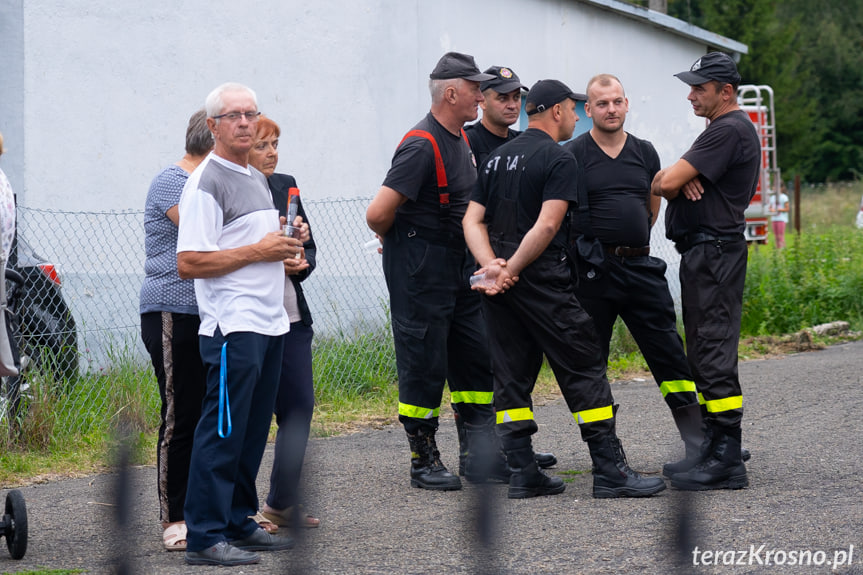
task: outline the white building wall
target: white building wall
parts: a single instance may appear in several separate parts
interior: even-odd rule
[[[558,78],[581,93],[592,74],[609,71],[621,77],[631,101],[628,130],[653,140],[665,164],[677,158],[703,126],[686,103],[686,87],[671,74],[687,68],[706,49],[705,45],[576,0],[421,1],[383,0],[298,2],[201,0],[118,3],[113,1],[17,0],[2,9],[0,131],[5,132],[10,154],[2,160],[22,203],[32,207],[73,210],[140,209],[150,180],[160,169],[182,156],[186,121],[213,87],[227,80],[243,82],[257,91],[260,108],[283,126],[280,170],[295,174],[306,198],[370,196],[379,188],[399,138],[428,110],[427,75],[443,52],[454,49],[475,55],[478,66],[511,65],[527,85],[543,78]]]

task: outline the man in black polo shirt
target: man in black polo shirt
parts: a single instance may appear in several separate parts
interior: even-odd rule
[[[574,222],[579,233],[601,240],[605,253],[605,261],[599,273],[581,275],[575,290],[578,300],[593,319],[600,337],[604,357],[607,362],[615,320],[621,317],[638,345],[673,416],[686,447],[687,459],[695,460],[703,440],[701,411],[681,338],[677,331],[674,305],[665,276],[666,262],[649,254],[650,231],[659,211],[661,198],[650,193],[651,181],[660,168],[660,160],[652,144],[625,132],[624,125],[629,103],[618,77],[601,73],[587,82],[585,112],[593,121],[592,129],[563,146],[575,156],[582,171],[588,211]],[[688,469],[685,463],[671,463],[662,468],[667,476]]]
[[[496,149],[482,170],[463,221],[466,240],[489,285],[478,284],[477,289],[485,293],[483,305],[488,327],[494,372],[494,399],[498,432],[511,469],[508,497],[521,498],[561,493],[565,486],[559,478],[546,476],[536,464],[530,438],[537,430],[532,411],[531,394],[545,354],[594,461],[593,497],[649,496],[666,488],[661,478],[642,478],[628,466],[615,430],[615,408],[594,324],[575,298],[567,255],[568,241],[564,218],[577,199],[578,174],[575,158],[557,144],[571,137],[576,123],[575,93],[556,79],[536,82],[527,96],[526,110],[530,119],[528,130],[514,140]]]
[[[383,239],[383,264],[389,295],[399,383],[399,419],[406,430],[412,454],[411,485],[434,490],[458,490],[462,483],[442,464],[435,439],[444,383],[448,383],[455,408],[464,420],[468,434],[486,445],[494,442],[493,385],[489,353],[479,294],[470,290],[468,280],[476,265],[466,248],[461,223],[476,177],[476,164],[461,126],[477,117],[477,105],[483,100],[479,82],[493,78],[480,72],[471,56],[450,51],[442,57],[430,76],[431,112],[409,132],[398,147],[383,184],[366,211],[368,226]],[[469,457],[465,464],[467,480],[483,481],[486,466]],[[493,472],[507,479],[509,474],[501,455]]]
[[[526,86],[522,85],[519,78],[509,67],[493,66],[484,71],[494,77],[481,83],[484,100],[480,105],[483,111],[480,121],[465,127],[472,151],[476,157],[478,169],[482,169],[490,153],[499,146],[516,137],[520,132],[510,129],[518,120],[521,108],[522,92],[527,90]]]
[[[689,70],[675,75],[690,86],[688,98],[696,115],[707,118],[710,123],[679,161],[656,174],[652,184],[652,194],[664,196],[669,202],[666,212],[666,233],[681,254],[680,275],[683,316],[688,359],[697,389],[704,401],[709,442],[705,442],[697,464],[687,471],[671,475],[672,486],[687,490],[736,489],[748,486],[748,478],[741,454],[742,393],[738,375],[738,346],[748,250],[744,237],[745,221],[744,212],[756,190],[759,173],[761,147],[754,126],[737,102],[737,88],[741,79],[734,62],[727,54],[712,52],[698,59]]]

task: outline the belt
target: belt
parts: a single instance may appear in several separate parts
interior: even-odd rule
[[[715,235],[703,233],[694,233],[686,235],[675,241],[675,248],[681,255],[696,245],[703,243],[712,243],[716,245],[721,245],[724,243],[729,243],[741,241],[745,241],[744,234],[719,235]]]
[[[626,258],[645,256],[649,255],[650,251],[650,246],[637,247],[621,246],[603,245],[604,252],[609,255]]]

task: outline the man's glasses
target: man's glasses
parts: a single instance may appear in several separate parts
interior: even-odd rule
[[[212,118],[217,120],[221,119],[225,119],[229,121],[235,121],[243,117],[249,122],[256,122],[259,118],[262,112],[255,112],[249,111],[247,112],[231,112],[214,116]]]

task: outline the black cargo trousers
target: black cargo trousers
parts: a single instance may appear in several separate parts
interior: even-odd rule
[[[609,432],[614,426],[613,398],[606,376],[606,367],[593,321],[580,305],[574,294],[570,268],[563,251],[556,253],[547,251],[522,271],[516,284],[506,292],[482,299],[488,325],[494,377],[494,399],[497,427],[504,449],[510,448],[514,441],[534,434],[538,428],[533,416],[531,395],[545,355],[557,380],[568,407],[579,425],[583,440]],[[516,244],[493,240],[493,249],[498,256],[506,258],[514,253]]]
[[[399,418],[408,434],[415,434],[421,429],[436,430],[444,384],[448,383],[454,405],[465,422],[477,425],[489,425],[494,419],[492,402],[493,383],[486,331],[478,292],[470,291],[469,276],[476,270],[474,260],[467,250],[463,236],[424,228],[403,222],[397,219],[383,242],[383,267],[389,294],[399,385]]]
[[[706,409],[708,419],[728,428],[739,427],[743,413],[742,393],[738,373],[738,348],[741,324],[742,304],[748,253],[747,244],[742,238],[738,241],[710,241],[696,244],[683,252],[679,272],[681,284],[683,318],[686,337],[687,356],[698,392]]]
[[[619,317],[623,320],[636,342],[669,408],[674,409],[697,402],[696,389],[685,354],[683,342],[677,330],[677,320],[674,305],[665,276],[667,265],[662,259],[650,256],[623,257],[607,254],[602,276],[594,280],[581,278],[575,292],[579,301],[594,321],[601,343],[604,357],[607,361],[615,320]]]

